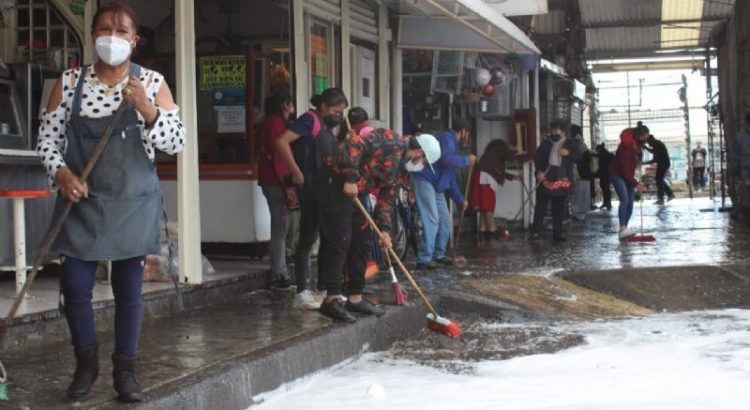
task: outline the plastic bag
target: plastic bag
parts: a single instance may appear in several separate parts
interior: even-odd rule
[[[176,222],[171,221],[166,224],[168,236],[163,228],[161,232],[159,255],[147,255],[143,278],[144,282],[172,282],[172,275],[180,276],[180,272],[178,251],[179,247],[178,226]],[[208,275],[215,274],[215,270],[206,256],[201,254],[201,268],[204,275]]]

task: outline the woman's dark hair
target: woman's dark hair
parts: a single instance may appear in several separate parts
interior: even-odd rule
[[[555,129],[559,129],[563,131],[564,132],[567,128],[566,121],[565,121],[561,119],[556,119],[549,123],[549,130]]]
[[[264,110],[265,116],[282,116],[283,112],[283,105],[291,102],[291,98],[289,95],[275,94],[266,97],[264,101]]]
[[[124,15],[125,16],[129,17],[133,23],[137,35],[140,24],[138,17],[133,7],[127,4],[116,2],[109,2],[104,4],[98,9],[93,18],[91,30],[93,31],[98,23],[101,16],[107,13],[110,13],[114,15],[118,23],[122,23]]]
[[[641,136],[650,134],[650,130],[647,126],[643,125],[642,121],[638,121],[637,123],[637,127],[635,129],[635,133],[636,137],[641,137]]]
[[[583,134],[582,129],[581,127],[575,124],[574,124],[570,126],[570,135],[573,137]]]
[[[354,126],[358,124],[363,123],[369,120],[369,117],[367,111],[360,107],[354,107],[348,111],[348,119],[351,125]]]
[[[321,108],[324,103],[327,106],[341,105],[348,106],[348,101],[343,91],[339,88],[328,88],[320,94],[316,94],[310,99],[310,103],[317,109]]]

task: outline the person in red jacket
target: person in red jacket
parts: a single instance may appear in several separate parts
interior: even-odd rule
[[[271,219],[271,237],[269,245],[269,257],[271,266],[272,288],[282,290],[291,288],[286,266],[285,253],[286,234],[288,229],[288,203],[287,191],[284,187],[284,178],[290,175],[290,170],[281,157],[276,147],[276,140],[286,131],[289,117],[294,111],[294,106],[289,95],[270,95],[264,101],[265,117],[258,130],[259,143],[258,182],[268,203]]]
[[[640,166],[642,158],[642,150],[641,146],[650,133],[649,129],[639,121],[637,127],[625,129],[620,136],[621,142],[618,147],[609,169],[610,180],[616,192],[620,202],[618,213],[619,221],[619,240],[626,240],[637,233],[627,227],[633,211],[635,190],[641,183],[635,178],[636,167]]]

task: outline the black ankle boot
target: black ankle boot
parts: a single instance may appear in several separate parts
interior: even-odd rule
[[[142,401],[143,396],[135,376],[135,358],[129,359],[117,358],[112,356],[113,368],[113,383],[115,391],[118,393],[117,399],[122,402],[138,402]]]
[[[75,349],[76,363],[76,369],[73,376],[73,379],[67,390],[67,396],[71,398],[81,398],[85,396],[90,392],[91,388],[98,376],[98,344],[92,348],[85,350]]]

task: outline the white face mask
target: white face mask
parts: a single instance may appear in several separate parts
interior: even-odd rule
[[[96,38],[95,49],[98,56],[104,63],[113,66],[119,65],[126,61],[131,52],[131,43],[121,38],[114,36],[104,36]]]
[[[424,161],[419,161],[416,163],[410,160],[405,165],[405,169],[409,172],[419,172],[424,169],[425,165],[424,166]]]

